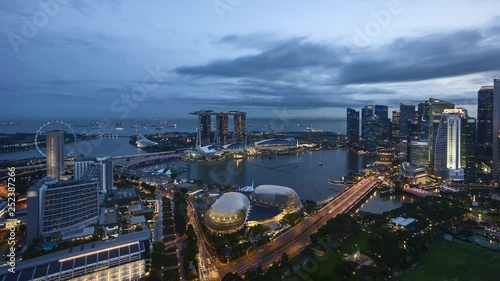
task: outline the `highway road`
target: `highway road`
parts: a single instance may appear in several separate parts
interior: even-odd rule
[[[310,235],[314,233],[329,220],[342,213],[347,211],[374,188],[377,182],[376,176],[362,180],[343,192],[317,212],[314,216],[306,219],[277,238],[272,242],[265,245],[253,251],[246,255],[227,264],[219,264],[217,267],[220,276],[224,276],[226,273],[235,272],[242,274],[249,269],[261,265],[264,269],[280,258],[284,252],[290,256],[294,256],[310,243]]]
[[[188,214],[190,219],[189,223],[192,224],[198,239],[198,245],[199,253],[197,259],[198,260],[199,276],[200,281],[217,281],[222,280],[220,276],[217,269],[219,264],[214,252],[203,234],[200,223],[198,220],[196,212],[192,202],[188,198]]]

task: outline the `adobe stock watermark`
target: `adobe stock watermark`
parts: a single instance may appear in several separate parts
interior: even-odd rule
[[[219,20],[224,21],[225,17],[228,12],[233,12],[237,7],[241,5],[244,0],[215,0],[211,3],[218,16]]]
[[[123,121],[130,116],[131,110],[137,108],[140,102],[144,101],[148,97],[149,93],[157,88],[159,84],[165,81],[165,79],[169,74],[160,70],[160,66],[156,64],[155,69],[148,65],[145,69],[147,73],[142,80],[142,84],[134,86],[129,93],[122,94],[111,103],[110,110],[114,113],[119,115],[119,121]],[[79,142],[77,145],[78,151],[82,154],[87,155],[91,153],[94,147],[100,145],[102,142],[102,137],[94,140]],[[111,134],[115,129],[113,121],[107,117],[100,120],[99,125],[100,131],[104,134]],[[87,131],[87,135],[91,133]]]
[[[270,120],[268,125],[260,130],[261,133],[279,132],[283,132],[290,123],[290,119],[293,119],[295,116],[289,113],[288,112],[286,107],[284,107],[280,110],[275,108],[272,110],[273,114],[273,118]],[[232,177],[239,175],[242,171],[242,167],[237,165],[231,161],[226,164],[225,170],[220,171],[216,172],[212,171],[209,174],[212,180],[216,183],[220,185],[225,186],[230,185]]]
[[[20,46],[23,45],[28,44],[29,40],[33,38],[38,34],[40,29],[46,26],[51,18],[54,18],[60,11],[60,6],[68,4],[70,0],[43,0],[38,3],[40,9],[36,12],[35,12],[31,18],[25,17],[26,16],[21,17],[23,24],[19,33],[14,32],[10,32],[6,35],[9,41],[15,54],[18,54],[20,50]]]
[[[354,44],[356,47],[360,48],[368,46],[371,42],[373,38],[377,37],[382,31],[385,28],[392,22],[393,16],[401,13],[403,9],[399,0],[390,0],[387,4],[386,8],[378,11],[371,13],[372,19],[365,24],[363,28],[356,27],[355,31]]]

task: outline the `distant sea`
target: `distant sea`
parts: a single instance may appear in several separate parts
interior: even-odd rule
[[[171,132],[195,132],[197,127],[198,122],[196,118],[184,119],[132,119],[121,121],[122,120],[98,119],[57,119],[70,125],[76,134],[107,134],[123,136],[130,136],[140,134],[149,134]],[[246,121],[246,127],[247,131],[256,131],[267,132],[272,131],[295,132],[305,132],[308,126],[326,131],[345,134],[346,128],[346,120],[322,119],[281,119],[277,118],[261,119],[252,119],[248,118]],[[31,120],[10,122],[9,120],[0,120],[0,133],[10,134],[21,133],[34,133],[45,123],[52,120],[43,120]],[[61,124],[44,126],[43,131],[58,129],[66,129]],[[229,131],[233,131],[233,120],[229,117]],[[216,124],[212,124],[213,131]],[[215,118],[211,119],[215,122]]]
[[[117,120],[113,121],[92,120],[88,119],[84,120],[77,120],[73,119],[69,120],[59,119],[70,126],[77,134],[102,134],[116,136],[134,136],[140,134],[169,133],[172,132],[195,132],[198,124],[196,117],[189,119],[142,119],[133,119],[122,121]],[[289,120],[271,119],[247,119],[246,126],[247,131],[268,132],[272,131],[293,132],[305,132],[308,126],[330,132],[345,133],[346,122],[342,120],[308,119],[293,119]],[[73,156],[82,155],[87,157],[114,156],[144,153],[146,152],[129,143],[129,138],[124,137],[118,138],[111,138],[107,137],[91,141],[77,143]],[[34,133],[49,120],[36,120],[9,122],[2,120],[0,123],[0,133],[8,134],[23,133]],[[0,153],[0,161],[32,158],[41,156],[35,148],[29,150],[5,153]],[[60,124],[55,123],[43,127],[42,132],[58,129],[70,130]],[[74,144],[65,144],[65,151],[70,152]],[[230,117],[229,124],[229,131],[233,131],[233,124]],[[174,127],[167,126],[177,124]],[[95,122],[100,122],[100,126]],[[212,126],[213,131],[216,126]],[[46,150],[42,147],[42,151]]]

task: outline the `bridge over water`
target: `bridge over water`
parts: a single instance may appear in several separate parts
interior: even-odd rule
[[[177,153],[172,153],[170,154],[154,155],[150,157],[142,158],[126,162],[122,164],[124,166],[128,168],[129,167],[137,165],[155,161],[159,161],[171,159],[178,158],[182,155]]]

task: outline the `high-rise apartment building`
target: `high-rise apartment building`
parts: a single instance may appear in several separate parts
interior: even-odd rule
[[[359,142],[359,128],[360,116],[360,112],[355,110],[351,108],[347,108],[347,141],[350,145],[351,144]]]
[[[493,108],[494,86],[483,86],[478,92],[477,119],[477,135],[478,155],[479,159],[487,162],[492,161],[493,149]]]
[[[47,176],[59,180],[60,176],[64,174],[65,165],[64,164],[64,131],[60,130],[56,130],[54,131],[50,131],[46,133],[46,156]]]

